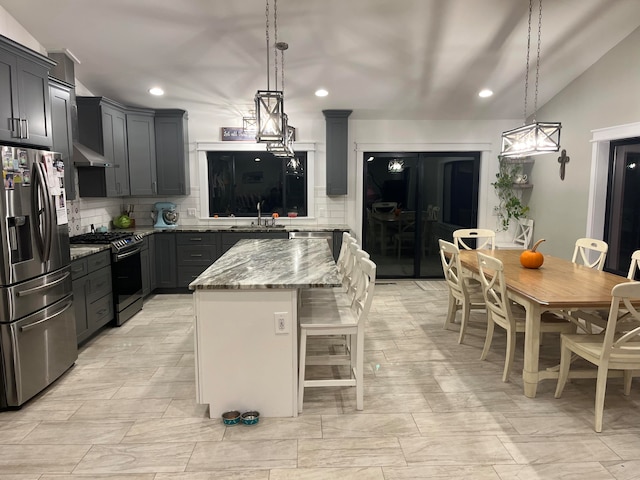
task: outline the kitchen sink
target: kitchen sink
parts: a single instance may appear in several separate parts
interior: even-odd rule
[[[277,224],[275,225],[271,225],[267,226],[261,225],[235,225],[230,227],[230,229],[237,230],[259,231],[272,230],[284,230],[285,226],[281,224]]]

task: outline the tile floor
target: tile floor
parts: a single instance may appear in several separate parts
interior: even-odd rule
[[[482,315],[476,314],[463,346],[456,343],[457,333],[441,329],[448,299],[442,281],[381,281],[376,292],[366,336],[365,412],[355,412],[355,392],[348,388],[308,389],[303,416],[293,419],[262,418],[259,425],[224,427],[218,419],[208,419],[206,407],[195,404],[192,311],[190,295],[157,295],[145,304],[145,309],[122,327],[105,330],[82,348],[76,365],[58,382],[18,411],[0,412],[0,480],[86,480],[335,479],[347,480],[440,478],[485,480],[538,479],[623,480],[640,479],[640,395],[636,381],[630,398],[622,396],[621,380],[611,380],[607,396],[603,434],[595,434],[592,428],[595,383],[586,379],[568,385],[562,399],[553,399],[554,381],[543,382],[535,399],[524,398],[518,371],[522,368],[521,349],[516,353],[516,365],[509,384],[500,382],[505,340],[498,331],[488,361],[478,361],[484,334]],[[557,358],[558,340],[546,337],[541,358],[550,366]]]

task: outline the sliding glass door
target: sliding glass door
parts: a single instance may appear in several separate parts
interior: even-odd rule
[[[605,217],[605,234],[604,239],[609,245],[605,269],[611,272],[626,276],[629,268],[631,255],[635,250],[640,249],[640,138],[611,143],[610,161],[607,202],[607,209]]]
[[[477,220],[478,188],[480,152],[438,152],[434,153],[424,152],[368,152],[364,154],[363,245],[378,266],[378,275],[383,278],[436,278],[442,276],[437,243],[438,238],[450,239],[454,229],[475,227]]]

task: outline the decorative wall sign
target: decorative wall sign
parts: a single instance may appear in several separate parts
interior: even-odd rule
[[[246,131],[241,127],[221,127],[221,141],[247,141],[256,142],[256,136],[255,132]]]

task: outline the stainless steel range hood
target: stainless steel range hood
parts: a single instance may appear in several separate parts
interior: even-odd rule
[[[73,147],[73,162],[76,167],[97,167],[102,168],[109,167],[113,167],[112,163],[109,159],[89,148],[79,143],[74,142]]]

